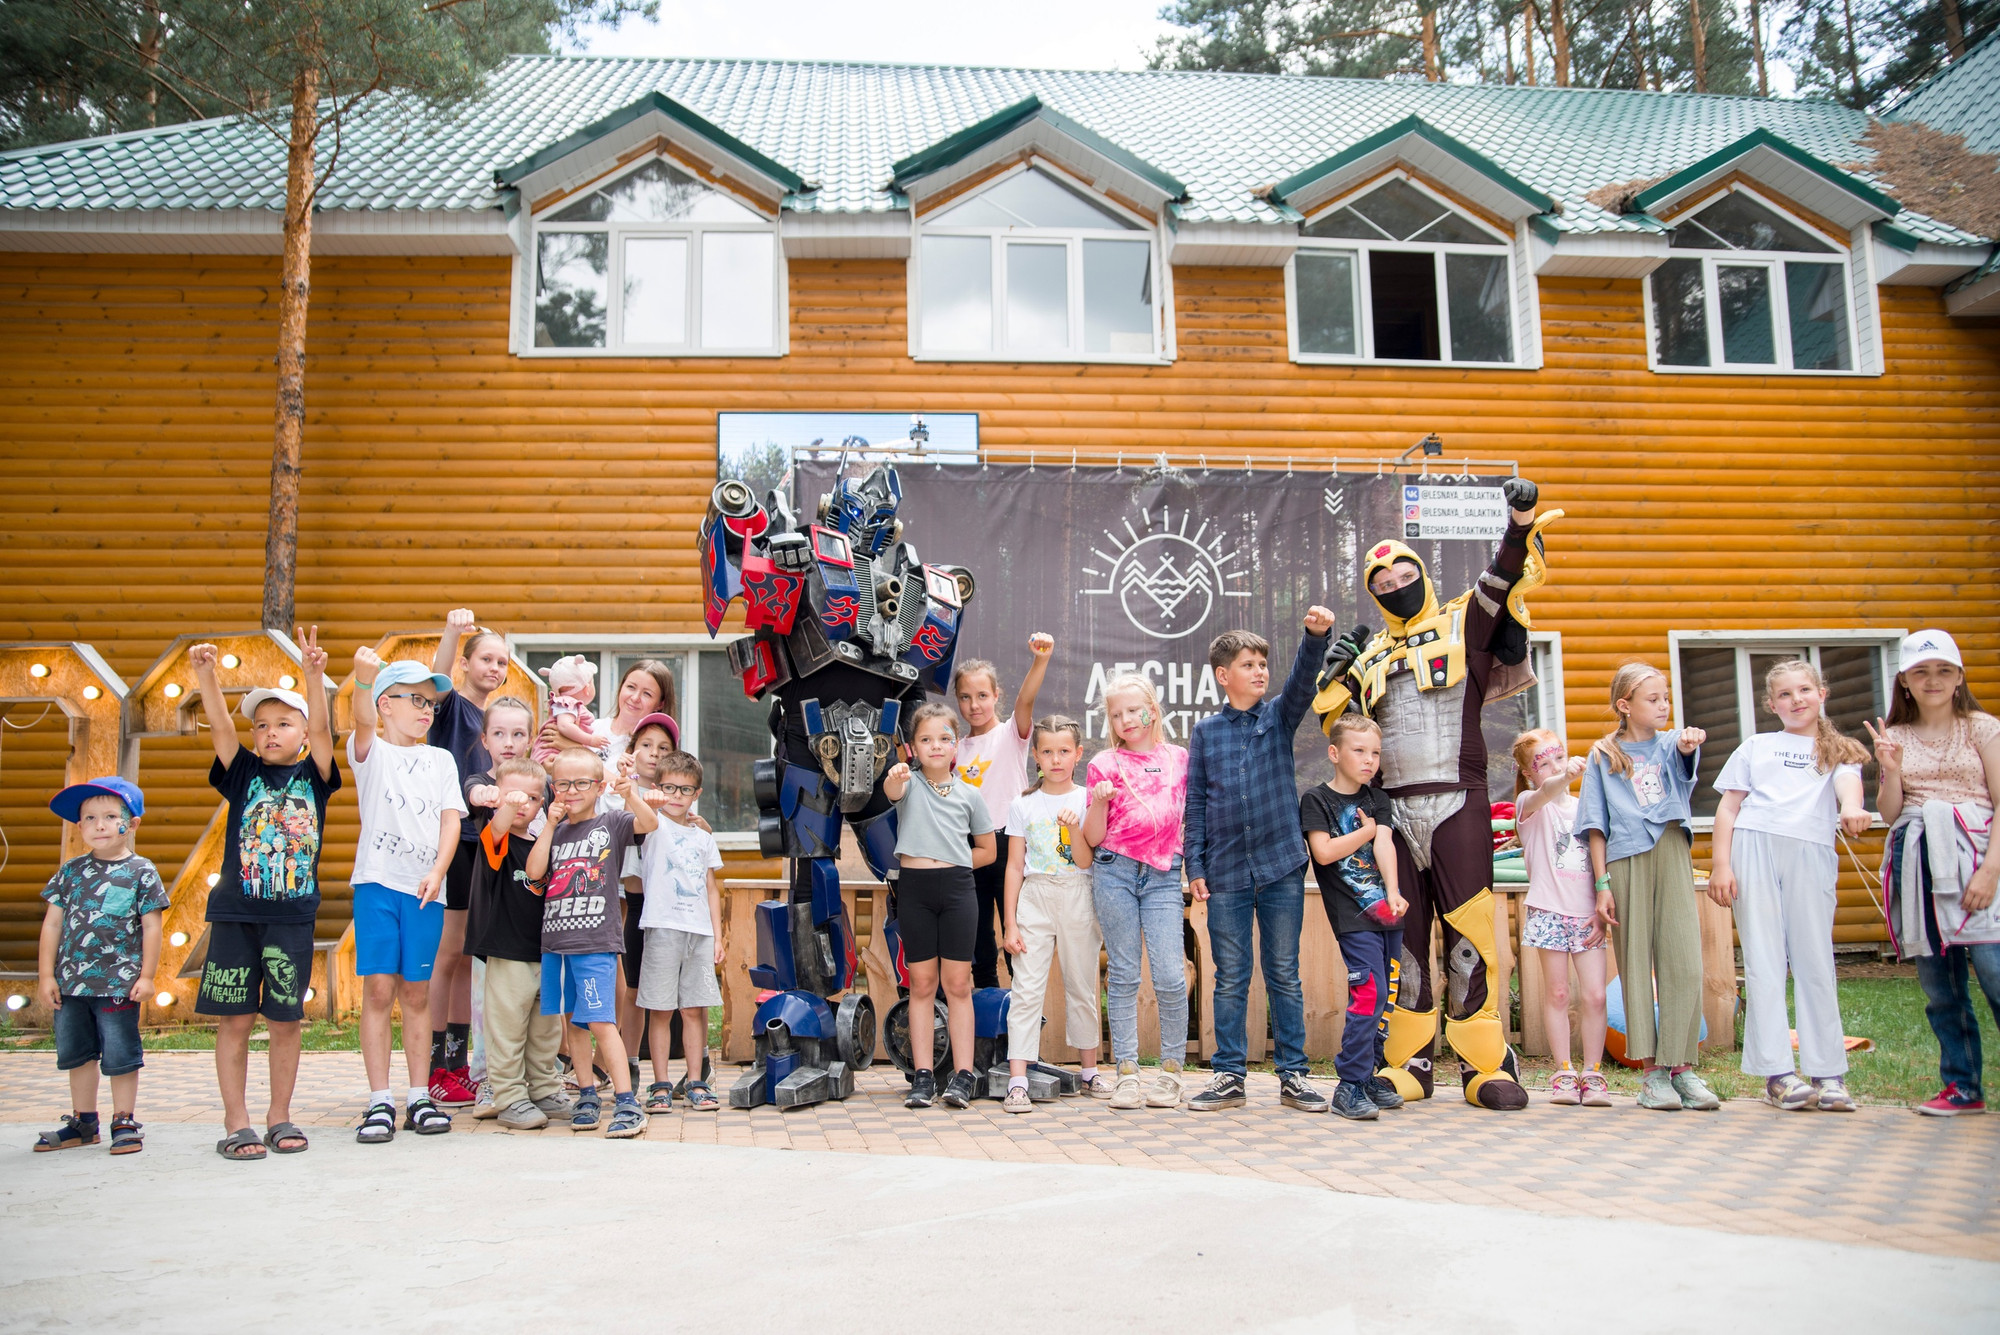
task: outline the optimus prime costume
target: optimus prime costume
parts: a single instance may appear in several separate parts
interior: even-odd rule
[[[1443,605],[1419,556],[1400,541],[1379,541],[1367,551],[1362,579],[1387,620],[1385,630],[1369,638],[1365,626],[1329,647],[1313,707],[1327,730],[1350,707],[1375,720],[1382,730],[1381,783],[1392,803],[1399,886],[1409,902],[1401,964],[1393,967],[1394,1003],[1384,1022],[1382,1072],[1408,1099],[1430,1097],[1439,1005],[1429,960],[1433,918],[1444,922],[1444,1031],[1460,1060],[1468,1103],[1499,1111],[1528,1105],[1487,978],[1496,961],[1491,883],[1492,853],[1486,746],[1480,728],[1481,706],[1531,688],[1526,594],[1546,581],[1541,530],[1562,515],[1558,509],[1523,525],[1511,520],[1489,567],[1471,589]],[[1400,562],[1415,567],[1418,580],[1385,594],[1373,592],[1374,576]],[[1514,477],[1502,486],[1511,510],[1533,512],[1539,492],[1532,482]]]
[[[776,490],[760,505],[744,483],[725,480],[715,488],[698,536],[707,626],[713,636],[734,599],[744,598],[751,636],[729,645],[730,662],[751,699],[770,699],[776,756],[754,766],[761,852],[791,860],[789,897],[756,905],[757,964],[749,973],[757,987],[775,992],[755,1012],[755,1062],[729,1092],[732,1107],[796,1106],[846,1097],[875,1052],[877,1023],[872,1000],[857,991],[832,1007],[826,997],[846,990],[856,975],[855,940],[844,910],[836,866],[843,820],[852,827],[867,863],[878,877],[893,877],[897,816],[880,788],[907,713],[927,690],[943,692],[949,684],[963,609],[974,592],[971,574],[961,567],[924,564],[902,535],[900,478],[892,466],[879,464],[858,481],[841,477],[820,502],[815,522],[802,524]]]

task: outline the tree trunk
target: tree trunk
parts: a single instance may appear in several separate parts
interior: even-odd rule
[[[1512,41],[1512,31],[1513,15],[1511,11],[1503,13],[1503,45],[1505,52],[1505,83],[1510,86],[1517,82],[1517,78]]]
[[[1637,89],[1644,91],[1649,87],[1644,47],[1640,36],[1638,15],[1628,0],[1627,10],[1628,16],[1628,43],[1634,64],[1634,72]]]
[[[1529,0],[1522,10],[1524,29],[1523,58],[1526,83],[1531,86],[1536,85],[1537,80],[1533,41],[1537,25],[1538,14],[1533,0]]]
[[[1663,83],[1659,62],[1659,42],[1654,17],[1652,0],[1646,0],[1645,6],[1646,36],[1645,40],[1648,60],[1650,67],[1650,79],[1652,91],[1663,91]]]
[[[1958,61],[1964,55],[1965,41],[1960,11],[1957,0],[1943,0],[1942,4],[1945,39],[1949,58],[1953,61]]]
[[[160,54],[164,39],[164,25],[158,4],[147,4],[145,8],[150,25],[143,31],[138,49],[142,70],[146,77],[145,99],[147,107],[147,123],[149,128],[157,126],[158,83],[157,76]]]
[[[310,250],[315,173],[319,71],[309,62],[292,84],[277,356],[275,427],[271,474],[262,625],[290,634],[294,628],[299,499],[304,410],[304,361],[310,291]]]
[[[1847,52],[1853,100],[1850,105],[1858,109],[1863,106],[1865,100],[1859,73],[1858,52],[1856,44],[1852,0],[1843,0]]]
[[[1426,81],[1439,82],[1443,79],[1441,53],[1435,9],[1427,9],[1423,12],[1421,34]]]
[[[1570,52],[1564,0],[1551,0],[1550,14],[1552,26],[1552,53],[1554,69],[1554,81],[1558,87],[1568,87],[1570,83]]]
[[[1695,92],[1707,93],[1706,54],[1706,36],[1700,0],[1690,0],[1690,13]]]
[[[1769,91],[1761,15],[1761,0],[1749,0],[1752,42],[1758,80],[1759,97],[1769,98]]]

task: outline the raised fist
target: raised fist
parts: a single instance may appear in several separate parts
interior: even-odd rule
[[[1337,679],[1347,671],[1373,634],[1372,629],[1364,623],[1358,625],[1331,643],[1323,661],[1323,675]]]
[[[1503,494],[1511,510],[1519,512],[1534,512],[1538,502],[1538,486],[1530,480],[1519,477],[1512,477],[1505,480],[1502,485]]]

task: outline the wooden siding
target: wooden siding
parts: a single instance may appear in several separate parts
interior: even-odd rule
[[[1664,663],[1668,629],[1947,625],[1968,651],[1975,690],[2000,701],[2000,613],[1993,592],[2000,495],[2000,324],[1949,320],[1935,289],[1882,289],[1887,376],[1838,378],[1659,375],[1646,370],[1639,282],[1564,278],[1539,283],[1546,368],[1536,371],[1299,366],[1287,361],[1282,270],[1181,268],[1175,275],[1180,360],[1168,367],[914,363],[909,357],[902,261],[791,261],[791,355],[778,359],[545,359],[508,356],[509,262],[490,258],[340,257],[315,264],[297,606],[342,656],[388,629],[429,625],[445,607],[470,601],[486,622],[526,633],[692,632],[701,626],[691,533],[712,481],[717,410],[977,410],[985,444],[1296,461],[1402,448],[1436,430],[1452,454],[1515,459],[1569,515],[1550,537],[1555,580],[1534,602],[1538,627],[1562,632],[1569,733],[1581,741],[1604,727],[1603,690],[1616,663],[1638,655]],[[249,625],[258,612],[271,432],[274,258],[0,254],[1,494],[0,638],[92,642],[129,681],[179,633]],[[31,956],[38,889],[54,865],[56,830],[41,806],[61,765],[61,729],[47,723],[0,733],[0,820],[13,852],[0,877],[0,959]],[[214,809],[199,738],[145,742],[141,776],[152,801],[140,844],[170,878]],[[344,882],[354,835],[351,794],[342,795],[330,828],[324,879]],[[1843,890],[1842,924],[1862,928],[1872,915],[1855,882]],[[586,575],[552,599],[544,592],[556,557]]]

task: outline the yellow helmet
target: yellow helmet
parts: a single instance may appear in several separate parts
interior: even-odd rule
[[[1393,539],[1386,539],[1373,544],[1368,550],[1363,571],[1364,586],[1383,613],[1387,634],[1400,638],[1407,623],[1424,620],[1439,611],[1435,588],[1422,558],[1410,546]],[[1390,603],[1384,603],[1384,596],[1374,593],[1372,582],[1376,574],[1400,561],[1412,564],[1419,574],[1419,581],[1389,595]]]

